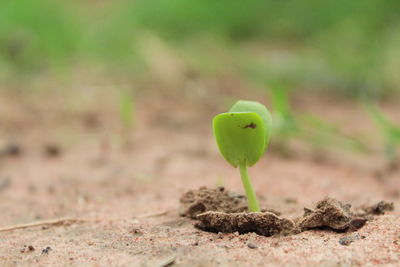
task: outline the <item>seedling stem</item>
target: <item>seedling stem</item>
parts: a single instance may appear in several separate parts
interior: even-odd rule
[[[261,210],[259,204],[249,177],[248,170],[246,164],[241,164],[239,165],[242,182],[245,189],[246,197],[247,195],[248,207],[250,212],[260,212]]]

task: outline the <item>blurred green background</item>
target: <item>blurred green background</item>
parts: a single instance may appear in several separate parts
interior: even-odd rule
[[[195,75],[201,77],[211,77],[226,72],[235,74],[248,81],[259,84],[278,83],[300,90],[329,90],[342,94],[356,96],[366,93],[378,97],[392,94],[400,89],[400,0],[331,0],[327,1],[313,0],[256,0],[250,1],[228,0],[138,0],[112,1],[0,0],[0,80],[4,82],[19,81],[49,74],[67,75],[77,69],[89,69],[100,70],[125,77],[142,77],[152,69],[155,61],[165,62],[167,70],[171,65],[185,66],[186,75]]]

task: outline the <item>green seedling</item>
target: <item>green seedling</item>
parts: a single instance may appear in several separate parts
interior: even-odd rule
[[[234,168],[239,167],[242,181],[247,197],[249,212],[260,212],[260,206],[251,183],[247,168],[254,165],[263,155],[268,145],[272,122],[271,115],[265,106],[257,102],[247,101],[239,101],[233,105],[229,112],[220,114],[214,117],[213,122],[213,129],[217,144],[222,155]]]
[[[291,153],[289,147],[290,142],[296,137],[302,134],[302,129],[298,123],[295,113],[292,108],[290,104],[289,94],[289,90],[286,84],[282,82],[274,81],[270,81],[270,93],[273,110],[273,114],[272,114],[274,122],[273,127],[273,131],[272,135],[276,141],[276,147],[282,156],[290,157]]]
[[[385,153],[390,161],[396,161],[396,147],[400,145],[400,127],[391,122],[387,117],[378,107],[371,103],[365,100],[364,106],[370,115],[372,119],[381,130],[384,136],[385,141]]]
[[[286,136],[295,135],[300,131],[299,126],[296,120],[295,115],[291,107],[289,99],[289,90],[282,84],[278,85],[275,83],[271,88],[271,96],[273,108],[274,124],[274,130],[278,136],[282,136],[282,135]]]
[[[290,104],[289,94],[290,90],[288,89],[286,84],[281,82],[271,81],[270,84],[271,96],[273,108],[273,118],[274,120],[273,135],[281,144],[280,148],[285,155],[291,155],[288,146],[290,140],[296,137],[303,140],[312,146],[312,148],[317,151],[323,148],[329,146],[333,147],[337,146],[344,147],[352,151],[363,152],[367,151],[368,149],[364,144],[359,141],[359,138],[354,137],[343,134],[339,127],[323,119],[313,115],[300,112],[293,110]]]
[[[130,135],[134,126],[135,105],[133,97],[133,95],[129,92],[125,90],[121,90],[119,97],[119,104],[118,102],[119,114],[120,118],[123,128],[123,133],[122,131],[123,138],[125,145],[130,144]]]
[[[344,134],[340,128],[335,124],[322,119],[311,114],[301,114],[299,117],[299,121],[303,126],[303,134],[302,138],[311,144],[317,150],[323,147],[342,147],[355,152],[362,153],[370,151],[367,145],[360,141],[362,136],[352,136]]]

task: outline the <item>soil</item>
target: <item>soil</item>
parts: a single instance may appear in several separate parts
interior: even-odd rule
[[[257,220],[267,224],[290,225],[289,221],[307,226],[304,221],[312,222],[317,228],[309,227],[297,234],[264,236],[256,233],[272,235],[263,229],[253,228],[247,233],[215,233],[196,228],[197,220],[180,216],[179,199],[185,192],[204,186],[209,188],[224,187],[223,197],[243,203],[243,197],[228,194],[228,190],[243,193],[238,171],[225,162],[216,148],[210,128],[211,117],[222,111],[212,100],[208,102],[165,96],[143,95],[138,97],[136,121],[131,137],[131,148],[124,148],[117,109],[107,89],[96,94],[94,89],[81,90],[81,96],[70,97],[48,94],[32,96],[28,99],[15,94],[0,93],[0,143],[5,145],[0,157],[0,227],[64,218],[76,218],[75,223],[47,225],[0,232],[0,266],[164,266],[168,264],[175,266],[314,266],[397,266],[400,262],[400,191],[399,170],[376,173],[384,168],[385,162],[378,149],[372,154],[359,154],[341,149],[316,152],[297,142],[290,144],[290,158],[272,150],[249,171],[262,206],[280,212],[281,216],[266,212]],[[362,108],[358,109],[351,103],[307,96],[296,101],[296,107],[313,113],[337,124],[347,133],[371,133],[375,131]],[[346,212],[333,224],[325,219],[321,220],[329,209],[317,202],[327,197],[353,204],[351,217],[345,207],[335,202],[332,206]],[[227,205],[223,201],[214,207],[198,205],[186,195],[187,205],[192,218],[201,211],[209,212],[213,209],[226,214],[245,212]],[[375,205],[382,200],[394,204],[395,209],[384,214],[364,216],[365,212],[381,213],[383,205]],[[395,118],[400,107],[389,103],[384,109]],[[349,224],[357,230],[331,230],[326,227],[343,228]],[[49,151],[48,144],[59,148],[59,152]],[[356,209],[363,205],[376,206],[372,209]],[[303,217],[303,207],[313,207]],[[18,149],[11,148],[6,144],[17,144]],[[219,98],[209,94],[213,100]]]
[[[351,205],[343,203],[333,198],[327,198],[317,203],[315,209],[304,208],[304,215],[293,220],[280,217],[276,214],[269,212],[255,212],[249,213],[240,211],[246,210],[246,206],[245,197],[239,194],[225,190],[222,186],[216,189],[210,189],[202,187],[198,190],[192,190],[184,194],[180,200],[184,211],[181,215],[201,221],[195,225],[201,229],[212,232],[232,233],[237,232],[241,234],[252,232],[266,236],[270,236],[278,234],[286,235],[299,233],[310,229],[321,228],[328,228],[334,230],[349,230],[354,231],[364,226],[368,219],[372,220],[372,215],[381,215],[388,211],[394,211],[394,204],[382,201],[372,206],[362,206],[362,213],[358,213],[351,211]]]
[[[198,190],[191,190],[184,194],[180,199],[182,205],[181,210],[181,215],[194,219],[196,219],[198,215],[208,211],[231,213],[241,212],[247,210],[247,201],[245,196],[237,193],[226,190],[223,186],[215,189],[209,189],[206,187],[202,187]]]
[[[266,236],[271,236],[275,234],[280,234],[289,233],[294,229],[295,225],[293,221],[288,219],[282,218],[270,212],[250,213],[231,213],[231,214],[220,212],[207,212],[199,215],[197,217],[200,223],[196,225],[198,228],[213,232],[232,233],[237,232],[241,234],[252,232]]]

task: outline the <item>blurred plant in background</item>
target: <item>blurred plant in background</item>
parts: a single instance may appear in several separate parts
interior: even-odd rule
[[[122,131],[121,133],[123,145],[125,147],[130,147],[132,139],[132,132],[134,127],[135,119],[135,105],[133,95],[132,93],[126,90],[120,90],[119,103],[118,102],[119,112],[119,116],[121,121],[122,127]]]
[[[273,113],[273,138],[276,139],[276,147],[283,156],[291,156],[290,143],[294,140],[300,138],[311,146],[315,152],[319,152],[323,148],[338,147],[356,152],[367,152],[370,148],[360,141],[358,137],[349,136],[343,133],[339,127],[317,116],[299,111],[294,111],[291,105],[289,97],[289,91],[286,86],[281,83],[271,82],[269,89],[274,112]]]
[[[388,166],[397,166],[398,149],[400,145],[400,126],[396,125],[392,122],[389,119],[379,108],[369,101],[365,101],[364,105],[370,116],[380,130],[382,135],[383,151],[388,161]]]
[[[338,95],[355,97],[368,95],[373,98],[389,96],[399,92],[400,82],[400,1],[394,0],[357,0],[297,1],[255,0],[251,2],[226,0],[158,0],[72,1],[50,0],[2,0],[0,4],[0,82],[4,82],[0,89],[11,88],[7,83],[25,83],[24,88],[32,88],[29,78],[50,79],[60,76],[65,81],[76,74],[98,73],[95,79],[105,77],[112,82],[115,77],[117,82],[129,80],[142,82],[146,79],[159,82],[147,87],[164,93],[186,85],[185,80],[216,80],[225,76],[244,82],[246,90],[267,88],[273,106],[274,124],[274,137],[281,146],[283,152],[288,150],[288,144],[295,138],[301,138],[317,149],[327,144],[333,144],[364,152],[369,149],[355,137],[345,136],[338,127],[316,116],[293,110],[290,101],[291,94],[306,91],[325,90]],[[134,124],[135,104],[131,95],[123,90],[116,101],[123,129],[123,139],[128,143]],[[387,155],[392,154],[399,139],[398,127],[390,124],[381,112],[372,104],[367,107],[370,115],[385,134]]]
[[[37,74],[44,69],[51,68],[59,68],[65,65],[73,63],[72,58],[78,55],[84,28],[81,27],[78,14],[70,12],[72,7],[69,7],[60,1],[28,0],[17,0],[15,1],[0,1],[0,77],[5,77],[15,74],[25,74],[28,72]]]
[[[177,52],[176,55],[202,75],[205,65],[208,70],[223,71],[226,62],[215,60],[215,54],[206,47],[208,42],[222,48],[224,53],[231,57],[234,69],[261,73],[269,79],[279,79],[283,77],[291,81],[295,88],[312,88],[329,89],[352,95],[367,91],[378,96],[390,93],[400,87],[400,81],[397,72],[400,65],[400,2],[395,0],[379,1],[374,0],[350,1],[341,0],[317,1],[289,1],[257,0],[251,2],[223,0],[218,1],[158,0],[125,0],[102,3],[87,1],[14,0],[0,2],[0,77],[4,79],[21,74],[38,74],[55,70],[72,69],[77,66],[89,64],[129,73],[143,73],[146,69],[147,59],[140,44],[143,34],[149,32],[159,37]]]

